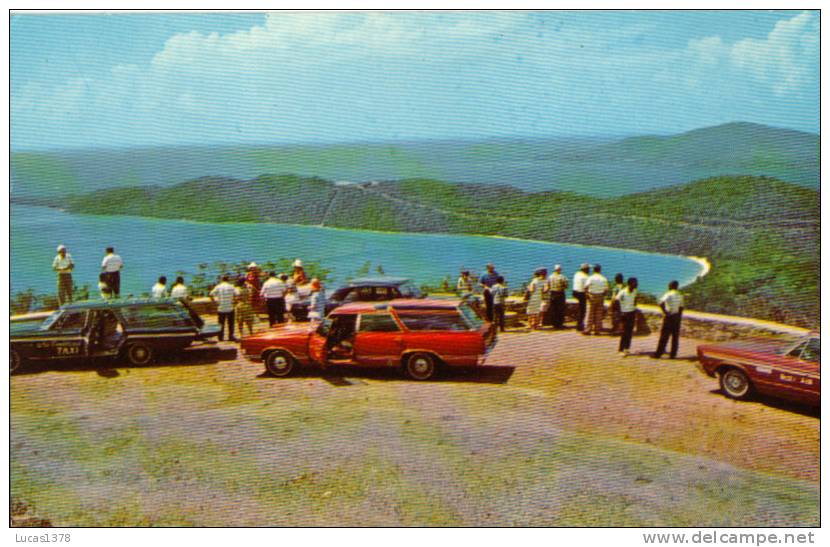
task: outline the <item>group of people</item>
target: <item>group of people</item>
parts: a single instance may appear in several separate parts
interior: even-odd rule
[[[246,326],[249,333],[253,335],[253,327],[256,320],[256,314],[263,311],[267,313],[269,326],[273,327],[291,320],[292,307],[304,296],[309,296],[308,319],[313,322],[322,320],[325,312],[325,299],[322,283],[316,278],[309,280],[300,259],[296,259],[292,265],[293,269],[291,276],[285,273],[263,272],[254,261],[248,265],[246,275],[238,277],[234,280],[230,274],[223,274],[218,284],[211,289],[209,296],[216,305],[220,328],[219,341],[224,340],[226,330],[230,341],[236,341],[235,328],[244,336]],[[183,279],[179,277],[168,295],[166,288],[166,277],[161,277],[151,291],[152,298],[189,298]],[[183,291],[177,293],[177,287],[184,287]]]
[[[101,265],[98,284],[99,292],[104,299],[119,298],[121,288],[120,275],[124,265],[123,259],[116,253],[114,247],[107,247]],[[74,288],[72,274],[75,264],[65,245],[61,244],[57,248],[57,255],[53,258],[52,268],[57,274],[57,295],[59,306],[73,302]]]
[[[571,289],[573,298],[577,301],[576,329],[584,335],[597,335],[601,333],[606,312],[605,302],[609,297],[612,326],[612,333],[620,336],[618,351],[625,356],[629,354],[637,317],[638,281],[636,277],[630,277],[626,280],[621,272],[615,275],[613,284],[603,275],[601,265],[583,263],[574,275]],[[569,280],[562,272],[562,266],[557,264],[549,277],[547,268],[538,268],[527,286],[524,296],[529,328],[535,330],[549,324],[555,330],[563,329],[567,310],[566,292],[569,287]],[[496,272],[493,264],[487,264],[485,273],[476,282],[467,270],[462,270],[455,288],[462,299],[472,300],[477,288],[481,289],[486,318],[504,332],[504,321],[505,303],[508,293],[504,278]],[[674,359],[678,351],[680,330],[684,301],[678,282],[673,280],[658,303],[664,315],[658,346],[653,356],[659,358],[666,353],[666,347],[671,339],[669,354]]]
[[[297,258],[292,265],[293,270],[290,276],[284,273],[263,272],[254,261],[248,265],[246,274],[233,279],[230,274],[224,274],[209,295],[216,304],[221,329],[220,340],[224,339],[226,329],[230,340],[235,340],[235,325],[243,336],[246,328],[252,334],[257,312],[267,312],[269,325],[274,326],[290,320],[292,305],[304,298],[309,297],[308,318],[312,321],[321,321],[325,313],[325,295],[322,284],[318,279],[309,279],[301,260]],[[121,273],[125,263],[112,247],[107,247],[101,265],[98,288],[101,298],[108,300],[121,297]],[[74,286],[72,276],[75,264],[65,245],[60,244],[53,262],[53,269],[57,274],[58,304],[63,305],[73,301]],[[160,276],[150,290],[150,297],[156,299],[172,298],[186,301],[191,300],[190,291],[181,275],[177,277],[169,288],[167,276]]]

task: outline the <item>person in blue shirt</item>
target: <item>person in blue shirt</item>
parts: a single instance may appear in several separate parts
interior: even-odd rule
[[[493,296],[491,291],[491,287],[496,284],[499,274],[496,272],[493,263],[486,264],[486,273],[481,276],[479,282],[483,289],[483,296],[485,304],[485,310],[487,321],[492,322],[493,320]]]
[[[326,302],[321,283],[317,278],[311,280],[311,295],[308,316],[309,321],[314,322],[319,322],[323,320],[325,316],[325,306]]]

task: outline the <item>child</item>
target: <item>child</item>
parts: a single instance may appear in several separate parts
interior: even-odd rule
[[[311,296],[308,315],[309,321],[317,323],[321,322],[325,315],[325,297],[322,291],[322,287],[320,281],[316,278],[311,281]]]
[[[108,276],[106,272],[102,272],[99,276],[98,286],[102,299],[109,300],[113,298],[113,292],[111,288],[107,282]]]
[[[493,299],[493,317],[495,326],[502,332],[505,332],[505,303],[508,293],[503,276],[498,276],[495,284],[490,287],[490,291]]]

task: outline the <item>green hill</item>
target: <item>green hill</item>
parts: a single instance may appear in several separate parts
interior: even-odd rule
[[[527,192],[508,186],[455,184],[429,179],[419,179],[355,185],[336,184],[321,179],[284,175],[263,175],[254,179],[202,178],[169,187],[138,187],[102,190],[60,202],[73,213],[122,214],[216,222],[277,222],[390,231],[488,234],[589,245],[599,245],[685,255],[706,256],[713,262],[713,271],[688,289],[690,308],[764,318],[812,327],[818,325],[820,299],[818,291],[820,234],[819,192],[763,176],[718,177],[617,198],[599,198],[563,192]]]

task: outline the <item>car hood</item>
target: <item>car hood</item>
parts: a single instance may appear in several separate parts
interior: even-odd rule
[[[14,321],[9,323],[9,332],[12,337],[27,336],[41,336],[45,335],[47,331],[41,330],[39,326],[43,323],[43,319],[27,321]]]
[[[310,334],[313,330],[312,324],[307,323],[302,324],[286,324],[273,327],[268,330],[245,338],[247,340],[268,340],[279,339],[285,337],[290,337],[302,334]]]
[[[707,344],[700,347],[705,351],[726,351],[730,353],[744,353],[749,352],[770,355],[780,355],[785,348],[794,342],[790,340],[779,340],[754,339],[750,340],[735,341],[721,344]]]

